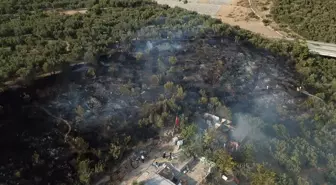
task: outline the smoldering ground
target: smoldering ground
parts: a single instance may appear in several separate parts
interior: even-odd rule
[[[250,44],[237,41],[232,38],[227,38],[205,33],[199,34],[203,28],[199,26],[189,30],[167,30],[159,28],[153,31],[155,27],[143,28],[131,42],[121,43],[113,48],[114,52],[108,55],[102,56],[98,59],[94,77],[75,78],[68,80],[56,81],[48,98],[40,101],[34,91],[30,92],[32,99],[30,103],[34,102],[35,107],[41,106],[47,109],[55,115],[71,121],[73,131],[80,135],[82,131],[91,134],[92,143],[96,143],[101,138],[110,138],[108,128],[116,133],[127,128],[129,133],[136,137],[150,137],[156,135],[154,131],[143,132],[136,129],[140,118],[143,104],[154,102],[163,97],[168,98],[172,95],[164,89],[164,84],[169,81],[182,86],[186,96],[181,103],[181,112],[202,113],[208,111],[207,106],[201,106],[197,103],[201,96],[199,91],[204,89],[208,97],[218,97],[222,103],[230,107],[234,116],[234,124],[237,128],[232,135],[238,139],[246,138],[260,140],[264,137],[272,137],[246,118],[246,114],[261,118],[266,123],[272,124],[281,118],[275,113],[278,106],[290,108],[299,99],[293,90],[297,83],[294,71],[292,61],[286,58],[277,56],[263,49],[256,49]],[[13,133],[13,128],[17,134],[6,134],[6,140],[10,140],[20,135],[22,144],[34,146],[32,151],[36,150],[50,157],[50,152],[41,152],[43,149],[36,147],[41,144],[42,139],[35,139],[33,143],[29,143],[25,140],[27,132],[23,130],[18,132],[13,126],[22,124],[25,117],[30,116],[31,125],[54,125],[54,119],[44,114],[37,108],[28,108],[23,110],[17,106],[17,113],[23,118],[19,120],[9,117],[2,121],[2,132]],[[175,65],[169,61],[169,57],[176,57]],[[14,168],[1,173],[13,174]],[[17,161],[22,161],[21,156],[12,156]],[[4,105],[5,110],[9,111],[10,103]],[[79,70],[80,76],[86,76],[86,72]],[[158,34],[154,37],[149,34],[148,30]],[[48,146],[59,151],[57,146]],[[34,136],[34,138],[43,138],[46,136]],[[255,130],[249,133],[245,130]],[[37,87],[46,91],[44,87]],[[9,126],[9,122],[16,123]]]
[[[123,52],[105,58],[104,65],[109,67],[108,72],[105,71],[93,79],[87,79],[83,82],[71,84],[53,100],[49,106],[56,108],[63,114],[73,117],[77,114],[75,110],[80,107],[83,112],[83,121],[92,124],[98,119],[100,120],[119,115],[125,120],[129,119],[131,115],[136,113],[142,103],[156,101],[160,96],[165,94],[163,84],[169,81],[182,85],[187,94],[185,103],[193,105],[199,98],[198,90],[205,89],[209,96],[215,96],[220,97],[222,102],[229,105],[236,112],[243,111],[252,112],[257,116],[270,120],[276,117],[276,107],[286,107],[294,104],[293,90],[296,86],[293,73],[293,69],[283,68],[288,59],[277,57],[266,51],[249,48],[226,38],[206,38],[198,39],[180,33],[175,37],[155,39],[133,40],[129,53]],[[172,56],[177,58],[177,65],[171,65],[168,60]],[[154,76],[159,79],[158,85],[151,81]],[[143,56],[138,62],[136,58],[140,52]]]

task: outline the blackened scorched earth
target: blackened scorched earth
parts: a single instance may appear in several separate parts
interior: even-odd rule
[[[290,107],[300,98],[293,90],[296,86],[295,74],[292,61],[284,57],[277,56],[263,49],[257,49],[247,43],[238,43],[229,38],[214,37],[212,38],[199,38],[170,40],[162,39],[134,40],[130,47],[110,55],[102,55],[98,61],[101,65],[95,68],[95,77],[88,77],[86,70],[70,74],[61,74],[38,80],[26,87],[4,91],[0,96],[0,102],[2,109],[0,128],[0,145],[1,149],[0,168],[0,182],[11,184],[57,184],[62,183],[71,184],[77,179],[75,167],[69,162],[74,159],[72,150],[64,142],[64,136],[68,127],[51,117],[37,107],[44,107],[55,115],[71,121],[73,125],[70,135],[84,137],[91,147],[102,148],[107,146],[112,133],[122,132],[131,134],[133,139],[144,139],[155,136],[158,131],[150,129],[140,129],[136,126],[141,115],[141,109],[144,104],[157,101],[163,94],[166,98],[171,95],[165,91],[164,84],[169,81],[182,86],[186,95],[180,106],[184,109],[180,112],[206,112],[208,107],[201,107],[197,103],[201,96],[198,92],[203,88],[210,96],[217,97],[234,111],[238,110],[255,114],[263,119],[275,121],[279,118],[274,114],[277,105]],[[176,57],[176,64],[169,61],[170,56]],[[142,58],[137,58],[140,52]],[[78,111],[83,115],[78,117]]]

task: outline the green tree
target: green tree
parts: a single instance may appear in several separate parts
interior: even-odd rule
[[[276,179],[275,181],[276,174],[273,172],[267,169],[262,165],[258,164],[256,168],[256,171],[252,173],[251,178],[251,185],[272,185],[276,184]]]
[[[185,97],[185,93],[182,86],[177,86],[177,89],[176,98],[183,99]]]
[[[174,56],[170,56],[169,59],[169,61],[171,65],[175,65],[177,61],[177,58]]]
[[[89,166],[90,162],[89,160],[82,160],[84,161],[80,161],[78,165],[78,174],[80,182],[84,183],[85,184],[89,184],[92,173],[92,172]]]
[[[189,140],[191,140],[193,136],[197,133],[197,128],[195,124],[191,124],[186,126],[181,130],[181,135],[184,139],[188,141]]]
[[[81,153],[83,153],[87,151],[89,147],[89,144],[81,137],[75,137],[74,139],[73,137],[72,144],[72,145],[75,149],[77,151]]]
[[[113,159],[118,159],[120,157],[122,148],[121,146],[115,143],[111,143],[110,146],[109,150],[109,154],[111,155]]]
[[[141,52],[137,52],[136,54],[136,58],[137,60],[141,60],[143,57],[143,53]]]
[[[172,91],[174,87],[174,83],[169,81],[170,82],[165,83],[164,86],[165,90],[168,91]]]
[[[211,97],[210,99],[210,103],[215,107],[221,106],[221,103],[217,97]]]
[[[199,103],[203,104],[207,104],[208,102],[208,98],[206,97],[201,97],[199,101]]]
[[[145,185],[145,182],[140,181],[142,182],[134,181],[133,180],[132,185]]]
[[[222,149],[221,149],[214,151],[214,161],[216,165],[221,171],[222,173],[231,172],[233,168],[238,164],[234,162],[232,157],[228,154],[226,150]]]

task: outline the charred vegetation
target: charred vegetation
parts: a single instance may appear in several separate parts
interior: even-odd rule
[[[327,177],[316,183],[335,182],[335,133],[334,126],[335,114],[334,60],[321,58],[308,54],[306,47],[284,41],[270,41],[235,27],[229,27],[216,20],[177,8],[172,9],[141,0],[123,1],[115,0],[90,4],[88,13],[68,16],[56,13],[30,12],[43,5],[37,3],[26,6],[17,5],[9,9],[0,6],[3,22],[1,26],[1,55],[0,78],[4,88],[0,95],[0,146],[4,157],[0,159],[0,183],[15,184],[88,184],[107,180],[118,184],[121,178],[119,164],[136,150],[139,143],[145,143],[151,139],[163,139],[160,131],[173,128],[175,117],[180,117],[180,128],[176,131],[187,136],[185,150],[194,156],[204,155],[218,163],[213,183],[217,185],[220,181],[219,177],[228,167],[220,161],[229,161],[231,170],[243,182],[258,184],[275,181],[279,184],[294,184],[317,181],[309,173],[316,172]],[[217,114],[231,120],[236,129],[232,133],[215,138],[210,131],[205,138],[197,129],[198,117],[206,112]],[[240,144],[240,148],[229,155],[221,146],[228,139]],[[13,88],[6,87],[6,80],[22,78],[24,83]],[[83,7],[81,2],[74,1],[59,6],[64,8]],[[41,73],[51,73],[50,77],[38,78]],[[20,14],[19,9],[27,14]],[[71,66],[79,62],[83,64]],[[42,7],[49,8],[49,4]]]

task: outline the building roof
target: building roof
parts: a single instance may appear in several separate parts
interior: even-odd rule
[[[167,179],[157,174],[153,174],[152,177],[145,181],[145,185],[175,185],[174,183]]]

